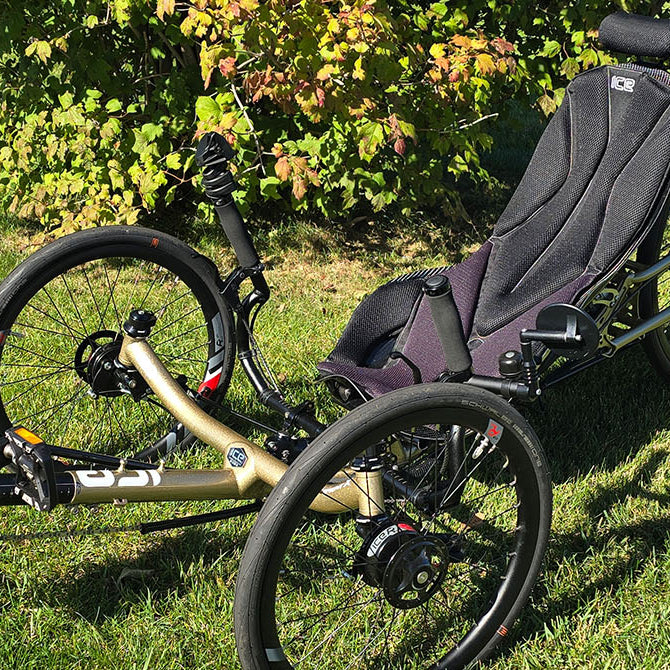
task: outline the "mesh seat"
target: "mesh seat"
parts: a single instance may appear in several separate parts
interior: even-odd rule
[[[317,368],[324,375],[337,375],[349,380],[373,396],[413,383],[412,371],[405,361],[388,359],[391,351],[400,351],[421,370],[423,381],[434,381],[444,370],[444,356],[421,287],[424,278],[434,272],[450,277],[465,336],[469,341],[475,374],[498,376],[498,356],[506,350],[518,348],[519,331],[533,326],[538,312],[548,303],[576,301],[581,293],[624,257],[628,256],[649,226],[670,166],[670,76],[664,71],[630,64],[596,68],[576,77],[567,89],[565,100],[543,134],[524,177],[485,245],[465,262],[449,268],[438,268],[400,277],[377,290],[359,305],[333,351]]]

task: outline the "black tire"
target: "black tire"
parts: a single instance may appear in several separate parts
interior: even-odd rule
[[[430,384],[398,390],[359,407],[327,429],[290,468],[267,499],[245,547],[238,577],[234,610],[237,647],[244,670],[304,669],[313,667],[346,668],[460,668],[488,656],[504,636],[528,598],[541,565],[551,520],[551,489],[546,460],[536,435],[520,414],[501,398],[482,390],[455,384]],[[410,504],[385,497],[390,523],[409,522],[423,541],[435,542],[434,528],[450,538],[449,557],[436,560],[447,569],[435,594],[409,608],[391,605],[389,598],[397,599],[393,579],[403,567],[395,558],[377,565],[380,585],[355,575],[354,556],[364,542],[356,533],[354,512],[333,518],[314,514],[307,509],[323,486],[353,459],[373,445],[425,440],[427,435],[441,435],[440,426],[464,426],[468,431],[465,480],[460,500],[452,501],[441,520],[428,521]],[[399,471],[407,478],[407,470],[440,462],[435,436],[435,459],[424,441],[422,453]],[[496,467],[501,481],[491,480],[489,493],[481,496]],[[498,432],[496,444],[482,436]],[[463,602],[452,609],[451,602],[462,594]],[[365,650],[369,640],[382,649]],[[482,519],[485,508],[492,512],[489,519]],[[509,499],[517,500],[518,507],[508,507]],[[497,528],[508,524],[508,533]]]
[[[642,346],[652,366],[658,374],[666,383],[670,383],[670,335],[668,326],[663,326],[645,336],[642,340]],[[642,319],[651,318],[670,305],[670,273],[661,275],[651,282],[641,291],[639,301],[639,312]],[[662,257],[670,253],[670,247],[665,220],[660,220],[639,248],[636,261],[646,266],[650,266],[654,264]]]
[[[22,424],[39,434],[46,442],[56,445],[151,459],[158,453],[186,446],[194,440],[149,394],[139,401],[115,389],[115,380],[106,375],[103,365],[110,369],[114,348],[120,345],[121,325],[132,309],[141,307],[156,312],[157,322],[148,341],[175,377],[185,375],[184,384],[196,391],[205,381],[212,400],[220,400],[227,390],[236,356],[232,312],[217,291],[217,270],[211,262],[172,236],[139,227],[106,227],[74,233],[42,248],[11,272],[0,287],[0,436],[12,425]],[[94,354],[103,356],[93,368]]]

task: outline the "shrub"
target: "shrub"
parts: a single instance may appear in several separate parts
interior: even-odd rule
[[[316,208],[330,218],[363,206],[378,210],[393,203],[405,211],[438,205],[448,214],[459,209],[453,181],[465,174],[480,182],[491,179],[479,163],[480,152],[490,147],[489,125],[511,95],[523,95],[549,115],[560,102],[565,81],[581,70],[607,61],[609,57],[597,49],[595,28],[613,3],[594,0],[552,1],[530,11],[527,4],[512,0],[442,0],[423,7],[405,0],[197,0],[192,4],[163,0],[101,0],[42,2],[8,8],[0,37],[0,205],[21,218],[38,219],[46,229],[61,231],[110,222],[134,223],[142,212],[170,202],[199,178],[192,171],[194,138],[207,129],[223,132],[237,151],[239,200],[245,208],[267,199],[295,209]],[[626,8],[648,12],[650,3],[630,0]],[[651,2],[654,13],[668,4]]]

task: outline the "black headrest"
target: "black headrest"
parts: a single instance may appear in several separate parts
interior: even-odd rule
[[[612,51],[643,57],[670,58],[670,19],[656,19],[646,16],[618,12],[607,17],[602,21],[599,31],[599,39],[603,46]]]

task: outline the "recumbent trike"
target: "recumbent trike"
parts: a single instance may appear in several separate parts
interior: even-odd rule
[[[487,242],[463,264],[405,274],[378,289],[359,305],[330,356],[318,366],[320,377],[348,414],[328,427],[317,420],[311,404],[289,405],[256,346],[253,323],[270,294],[261,262],[233,200],[234,181],[227,165],[234,153],[218,134],[204,135],[195,154],[207,190],[240,264],[224,281],[212,262],[171,236],[138,227],[109,227],[76,233],[44,247],[15,269],[0,287],[1,396],[0,505],[28,507],[25,524],[56,506],[179,500],[246,500],[245,504],[191,517],[142,524],[143,533],[259,512],[242,557],[235,599],[235,629],[241,664],[247,670],[300,668],[419,667],[459,668],[486,657],[506,634],[530,593],[544,553],[552,515],[549,469],[536,434],[510,401],[532,401],[546,389],[640,340],[659,375],[670,380],[669,296],[664,287],[670,264],[664,241],[670,196],[670,75],[657,63],[670,58],[670,22],[616,13],[603,21],[600,40],[610,49],[639,57],[636,63],[595,68],[576,77],[540,141],[525,176]],[[247,417],[250,424],[269,433],[261,447],[222,424],[214,416],[224,400],[236,356],[262,403],[284,417],[280,431]],[[199,438],[219,450],[226,465],[218,469],[170,468],[169,456],[183,452]],[[34,392],[47,388],[49,406],[35,405]],[[10,515],[19,539],[26,539],[24,522]]]

